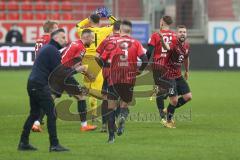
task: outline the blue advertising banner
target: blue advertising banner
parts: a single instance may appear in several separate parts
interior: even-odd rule
[[[135,21],[133,22],[133,26],[132,30],[133,30],[132,36],[137,39],[143,44],[147,44],[148,42],[150,30],[149,22],[143,22],[141,21],[137,22],[139,21]]]

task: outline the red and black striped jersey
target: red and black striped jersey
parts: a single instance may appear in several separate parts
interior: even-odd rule
[[[168,79],[173,79],[181,77],[181,67],[185,60],[186,59],[189,57],[189,50],[190,46],[188,42],[186,42],[183,44],[179,41],[178,40],[176,44],[171,46],[171,49],[168,55],[167,54],[166,63],[166,69],[167,69],[165,74],[164,75],[165,78]]]
[[[165,50],[162,46],[161,42],[161,38],[158,32],[154,32],[156,33],[153,33],[150,39],[148,44],[154,47],[153,60],[153,69],[159,69],[164,66],[165,66],[166,62],[166,58],[169,51]],[[160,30],[160,32],[163,36],[163,40],[170,45],[172,44],[176,44],[177,39],[176,34],[174,31],[170,30]]]
[[[35,57],[37,57],[39,49],[44,45],[48,43],[49,43],[51,38],[49,34],[45,34],[43,35],[36,40],[35,49]]]

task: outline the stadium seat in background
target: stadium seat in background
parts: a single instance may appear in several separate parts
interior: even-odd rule
[[[7,5],[7,9],[11,11],[17,11],[19,8],[19,6],[17,2],[18,1],[13,0],[9,1],[6,5]]]
[[[140,3],[139,0],[130,0],[132,1],[126,0],[120,0],[122,1],[117,1],[118,2],[119,10],[119,17],[129,18],[134,19],[141,19],[142,15],[142,9],[143,5],[141,1]],[[113,5],[115,6],[116,1],[113,1],[114,3]]]
[[[60,15],[57,13],[52,13],[54,14],[50,14],[49,17],[51,20],[60,20]]]
[[[0,14],[0,20],[6,20],[7,19],[6,14]]]
[[[31,12],[25,12],[23,13],[22,14],[22,20],[33,20],[34,18],[33,13]]]
[[[33,7],[32,1],[26,0],[22,2],[22,6],[21,7],[23,11],[31,11],[32,9],[32,5]]]
[[[18,12],[10,12],[8,15],[8,19],[11,20],[19,20],[19,16]]]
[[[36,13],[35,16],[35,20],[46,20],[47,18],[47,14],[42,12],[38,13]]]
[[[54,11],[58,11],[60,9],[59,2],[58,2],[54,0],[52,1],[50,1],[48,7],[49,10]]]
[[[72,14],[70,13],[62,13],[61,18],[63,20],[72,20]]]
[[[0,2],[0,11],[4,11],[6,7],[6,4],[5,3],[7,2],[1,1]]]
[[[208,1],[208,15],[210,20],[219,20],[228,19],[232,19],[236,18],[234,16],[232,4],[232,0],[220,0],[216,1],[212,0],[210,1]]]
[[[41,1],[43,0],[38,0],[35,4],[35,10],[37,11],[41,11],[46,10],[46,6],[45,2]]]
[[[72,9],[72,4],[68,1],[63,1],[61,6],[61,10],[64,11],[71,11]]]
[[[72,19],[79,20],[77,21],[82,20],[84,19],[88,17],[86,17],[81,13],[77,13],[79,14],[74,14],[74,16],[72,16]]]

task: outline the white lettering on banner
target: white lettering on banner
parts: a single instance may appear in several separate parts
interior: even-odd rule
[[[31,27],[26,27],[26,31],[28,36],[26,38],[26,42],[35,42],[37,37],[37,27],[35,26],[29,26]]]
[[[232,22],[222,21],[224,22],[218,21],[212,21],[208,22],[208,43],[211,44],[240,44],[240,21],[238,22]]]
[[[22,66],[31,66],[33,65],[34,47],[25,47],[15,46],[11,47],[7,46],[1,46],[0,49],[0,66],[7,67],[11,66],[15,67]]]
[[[225,61],[225,59],[227,63],[228,61],[228,65],[230,68],[235,67],[235,65],[238,67],[240,67],[240,48],[230,48],[226,51],[225,52],[224,48],[220,48],[217,52],[217,53],[219,57],[219,67],[224,67],[226,66]]]

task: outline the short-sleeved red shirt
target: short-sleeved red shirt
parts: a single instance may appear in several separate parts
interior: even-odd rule
[[[40,48],[44,45],[48,43],[49,43],[51,38],[49,34],[45,34],[43,35],[36,40],[35,49],[35,57],[36,57]]]
[[[160,68],[165,66],[166,62],[166,58],[169,51],[166,50],[162,47],[161,40],[160,36],[158,32],[154,32],[149,40],[149,45],[154,46],[153,61],[153,66],[152,64],[153,69],[160,69]],[[162,33],[164,41],[168,43],[169,45],[174,44],[175,44],[177,40],[176,33],[174,31],[170,30],[160,30],[161,34]]]
[[[106,62],[107,60],[110,64],[110,75],[108,79],[108,82],[110,85],[120,83],[135,84],[136,79],[137,63],[137,57],[141,57],[146,51],[143,47],[141,43],[137,40],[131,37],[127,36],[122,36],[113,41],[111,41],[111,45],[110,45],[106,48],[101,56],[101,58]]]
[[[166,61],[166,66],[167,70],[164,76],[167,79],[173,79],[181,77],[181,67],[185,59],[187,59],[189,55],[189,50],[190,46],[188,42],[185,42],[183,45],[180,41],[176,41],[178,42],[174,45],[172,45],[170,52],[167,56]]]
[[[84,55],[86,51],[85,47],[84,46],[84,45],[81,40],[77,40],[72,42],[66,47],[67,48],[63,51],[62,55],[62,59],[61,62],[64,66],[71,67],[76,63],[74,60],[77,60],[75,59],[80,58],[80,61]]]

